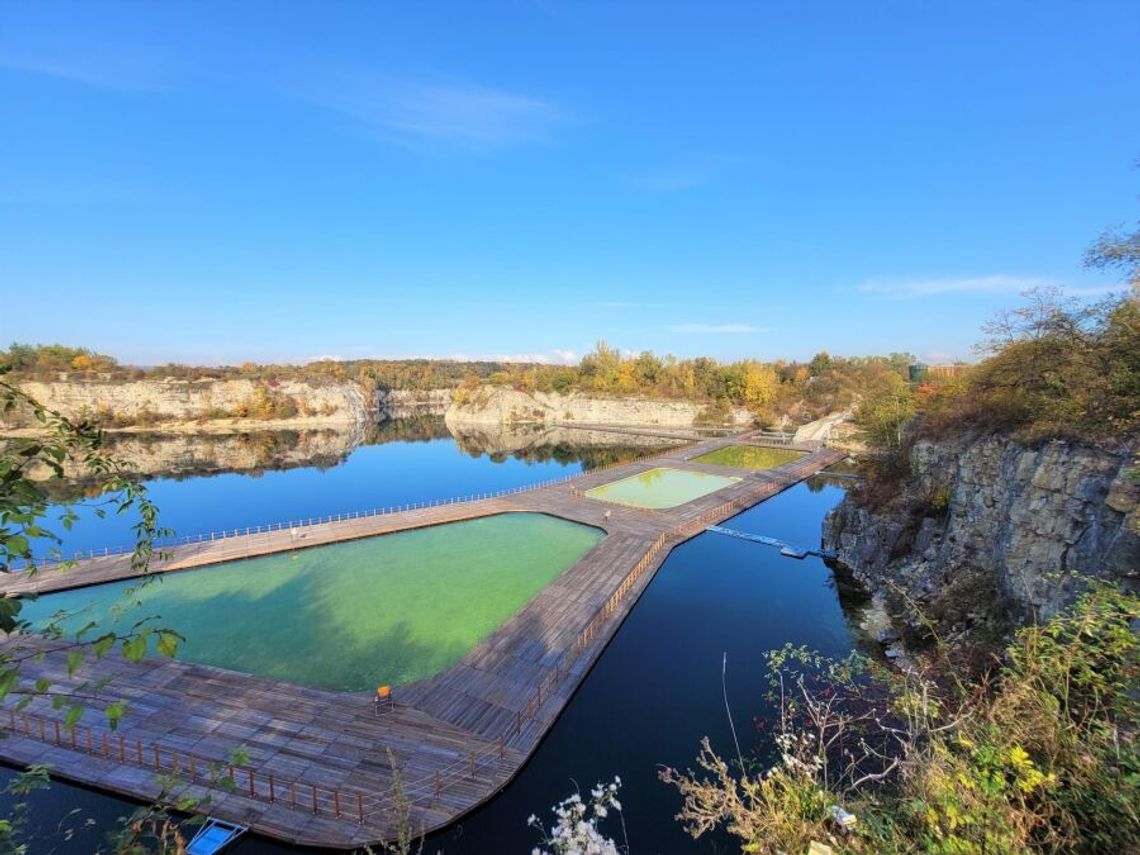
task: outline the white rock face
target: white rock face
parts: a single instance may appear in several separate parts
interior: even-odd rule
[[[1108,451],[1077,443],[1058,441],[1032,447],[1002,437],[916,443],[911,458],[912,474],[899,497],[884,509],[871,511],[848,498],[829,513],[824,524],[824,547],[836,550],[858,578],[877,591],[893,582],[918,597],[928,596],[960,572],[981,570],[995,574],[999,589],[1026,612],[1048,615],[1068,603],[1084,578],[1095,577],[1135,587],[1140,586],[1140,536],[1137,532],[1140,486],[1131,474],[1133,450]]]
[[[829,439],[832,431],[837,425],[848,422],[852,419],[854,412],[854,406],[844,411],[832,413],[820,419],[808,423],[797,428],[794,435],[794,442],[798,443],[812,441],[824,442]]]
[[[348,382],[314,385],[294,380],[284,380],[273,383],[248,379],[219,380],[215,379],[187,380],[169,378],[122,381],[72,380],[53,382],[29,381],[19,384],[25,392],[47,407],[70,417],[91,416],[101,412],[111,414],[119,421],[129,421],[141,418],[175,421],[211,420],[223,413],[232,413],[255,398],[260,388],[292,400],[298,409],[297,423],[361,423],[369,416],[369,410],[363,392],[354,384]]]
[[[567,393],[523,392],[504,387],[485,386],[473,392],[455,396],[444,417],[449,425],[573,422],[587,424],[656,425],[674,427],[688,427],[700,423],[707,410],[706,405],[693,402],[632,397],[595,397],[576,392]],[[752,423],[752,414],[742,408],[734,408],[729,415],[730,424],[745,425]]]

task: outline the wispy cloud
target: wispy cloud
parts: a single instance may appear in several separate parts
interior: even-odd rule
[[[858,290],[901,299],[907,299],[948,294],[993,293],[1015,293],[1037,287],[1047,287],[1055,284],[1050,280],[1037,277],[992,275],[979,277],[899,279],[872,279],[860,285]]]
[[[625,175],[624,180],[631,187],[648,192],[667,193],[694,189],[711,183],[742,163],[742,159],[736,156],[699,154],[681,156],[657,165],[647,167]]]
[[[552,140],[558,129],[573,121],[570,113],[551,101],[539,97],[456,81],[432,82],[413,81],[368,73],[339,72],[319,87],[309,89],[302,94],[306,100],[351,118],[389,141],[415,146],[436,145],[484,150]]]
[[[671,333],[690,334],[751,334],[772,331],[771,327],[758,327],[753,325],[732,323],[724,324],[694,323],[687,323],[667,326],[666,330]]]
[[[1117,290],[1119,286],[1066,286],[1048,278],[997,274],[977,277],[921,278],[909,279],[870,279],[858,287],[860,292],[876,294],[894,299],[911,299],[958,294],[1015,294],[1038,288],[1057,288],[1066,296],[1079,297],[1102,295]]]
[[[157,91],[168,87],[170,72],[168,58],[153,50],[120,46],[94,56],[84,47],[60,45],[38,45],[34,47],[14,48],[10,47],[0,51],[0,68],[23,73],[54,78],[96,88],[130,91]]]
[[[671,304],[660,302],[653,302],[626,300],[600,300],[594,301],[591,305],[599,308],[610,309],[654,309],[666,307]]]
[[[303,362],[333,361],[338,362],[353,359],[420,359],[463,362],[481,361],[516,363],[563,364],[574,364],[579,360],[576,352],[565,349],[555,348],[547,352],[489,353],[478,353],[458,352],[446,354],[416,353],[397,355],[380,355],[370,349],[365,352],[354,353],[351,357],[338,354],[323,354],[304,358]]]

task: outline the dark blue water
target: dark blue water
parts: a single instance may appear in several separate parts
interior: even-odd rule
[[[527,853],[538,841],[525,820],[532,813],[549,819],[549,807],[579,786],[584,793],[596,782],[622,776],[621,796],[631,849],[634,853],[733,852],[740,849],[725,835],[693,842],[673,819],[680,805],[677,794],[656,779],[659,765],[691,767],[704,734],[723,755],[735,753],[721,688],[722,657],[727,654],[727,690],[735,727],[745,755],[765,757],[770,749],[772,709],[763,697],[767,686],[762,653],[791,641],[840,657],[852,649],[853,641],[830,570],[818,559],[791,560],[762,545],[706,533],[673,551],[566,710],[520,775],[491,803],[428,841],[425,853]],[[40,830],[30,852],[91,853],[117,818],[129,812],[131,803],[59,784],[51,792],[36,796],[34,815]],[[733,519],[729,525],[805,545],[818,545],[822,516],[843,497],[842,486],[801,484]],[[236,855],[263,855],[296,851],[263,839],[247,838],[231,850]],[[74,806],[81,811],[66,822],[77,826],[94,821],[69,842],[55,828]],[[614,821],[607,829],[621,840],[621,826]]]
[[[276,470],[268,467],[255,473],[224,473],[193,477],[152,477],[142,480],[160,511],[160,525],[182,536],[248,527],[507,490],[575,474],[615,455],[627,458],[650,452],[650,448],[631,446],[603,450],[558,446],[546,453],[519,455],[488,454],[467,443],[462,447],[444,431],[444,435],[416,441],[395,440],[357,447],[341,459],[334,458],[315,465]],[[69,532],[57,524],[48,527],[63,539],[62,554],[132,545],[137,517],[129,513],[98,518],[92,510],[78,507],[82,520]]]

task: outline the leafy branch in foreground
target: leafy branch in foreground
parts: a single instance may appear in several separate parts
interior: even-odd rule
[[[158,509],[150,499],[145,486],[133,478],[126,465],[104,450],[104,434],[94,423],[73,420],[47,408],[1,377],[5,370],[0,367],[0,413],[7,416],[18,411],[39,425],[33,435],[6,440],[0,450],[0,570],[34,575],[52,567],[54,572],[66,572],[74,563],[62,559],[60,530],[69,531],[81,517],[74,504],[56,505],[43,484],[77,472],[94,480],[99,496],[88,508],[98,517],[131,512],[138,517],[134,525],[135,545],[129,560],[132,573],[144,575],[142,586],[152,579],[146,576],[158,538],[169,533],[158,526]],[[33,626],[21,616],[23,599],[7,595],[0,597],[0,629],[8,638],[0,653],[0,701],[18,695],[16,709],[22,709],[37,697],[49,699],[54,709],[67,709],[63,724],[72,729],[84,713],[84,703],[93,700],[108,681],[104,678],[59,689],[44,677],[29,683],[20,681],[23,666],[40,658],[44,649],[35,639],[48,640],[64,655],[69,678],[74,677],[87,657],[102,658],[117,648],[128,661],[139,661],[153,645],[160,655],[174,656],[181,638],[174,630],[154,626],[151,619],[136,620],[124,631],[102,630],[92,621],[72,631],[67,630],[69,615],[60,611],[41,625]],[[103,712],[112,728],[116,727],[126,708],[123,702],[106,704]],[[134,586],[127,595],[131,597],[140,586]]]
[[[1140,617],[1140,598],[1100,587],[1083,596],[1068,613],[1020,630],[987,679],[971,688],[956,676],[930,667],[890,673],[856,657],[837,663],[791,646],[769,654],[773,698],[780,712],[775,740],[780,757],[768,770],[738,769],[719,757],[705,739],[694,771],[664,770],[661,779],[677,787],[684,799],[679,818],[695,838],[719,826],[738,838],[747,853],[805,852],[811,840],[828,840],[838,853],[880,854],[917,851],[947,855],[994,853],[1078,853],[1135,851],[1140,844],[1140,751],[1136,741],[1140,707],[1140,640],[1132,626]],[[831,806],[842,805],[860,817],[855,829],[840,835],[831,820]]]

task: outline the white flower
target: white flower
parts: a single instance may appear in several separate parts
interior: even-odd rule
[[[528,820],[528,824],[539,829],[544,839],[540,842],[551,848],[547,849],[534,848],[532,855],[620,855],[615,841],[605,837],[598,827],[599,822],[607,818],[611,809],[621,811],[621,806],[616,795],[621,780],[615,776],[614,783],[606,785],[600,783],[590,791],[591,801],[585,804],[578,793],[573,794],[551,809],[558,821],[547,833],[533,815]]]

